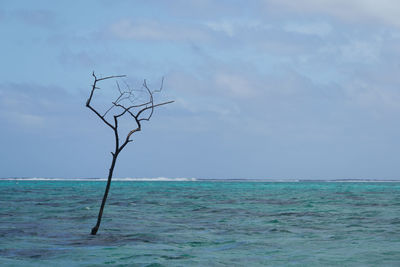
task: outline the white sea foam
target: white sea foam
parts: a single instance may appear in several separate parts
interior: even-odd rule
[[[346,183],[354,183],[395,182],[400,182],[400,180],[361,179],[340,179],[322,180],[294,179],[204,179],[180,177],[176,178],[159,177],[151,178],[145,177],[141,178],[128,177],[124,178],[114,178],[111,180],[116,181],[128,182],[133,181],[150,181],[169,182],[167,181],[176,182],[194,181],[205,182],[260,182],[283,183],[304,183],[323,182]],[[31,181],[107,181],[107,178],[59,178],[25,177],[14,177],[10,178],[0,178],[0,180]]]
[[[0,178],[0,180],[7,180],[28,181],[107,181],[107,178],[51,178],[29,177],[30,178],[22,177],[14,177],[12,178]],[[128,177],[126,178],[114,178],[111,180],[116,181],[197,181],[197,179],[195,178],[169,178],[165,177],[147,178],[134,178]]]
[[[195,178],[182,178],[184,177],[178,178],[169,178],[165,177],[149,178],[132,178],[129,177],[125,178],[113,178],[113,180],[118,181],[197,181],[197,179]]]

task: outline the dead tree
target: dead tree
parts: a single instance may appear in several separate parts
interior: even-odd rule
[[[175,101],[170,101],[154,104],[154,94],[161,92],[163,85],[163,79],[159,90],[151,91],[147,85],[146,80],[144,80],[142,91],[146,92],[147,98],[146,100],[142,100],[136,96],[137,91],[132,90],[125,82],[123,90],[118,82],[118,79],[126,77],[126,75],[117,75],[98,78],[93,71],[92,75],[94,80],[86,106],[91,110],[109,127],[113,130],[115,138],[115,148],[114,152],[111,152],[112,156],[111,164],[108,175],[107,183],[99,212],[96,225],[92,228],[91,233],[92,235],[96,235],[100,225],[104,208],[106,202],[110,187],[114,169],[118,156],[128,143],[132,141],[131,137],[135,133],[141,131],[141,123],[144,121],[149,121],[153,114],[154,108],[174,102]],[[92,101],[95,91],[99,89],[98,84],[103,81],[116,78],[116,88],[118,89],[119,95],[111,104],[111,106],[103,113],[100,112],[92,106]],[[119,125],[120,119],[125,116],[128,116],[132,118],[134,125],[122,140]],[[114,115],[109,114],[113,109]],[[112,117],[110,122],[109,116]]]

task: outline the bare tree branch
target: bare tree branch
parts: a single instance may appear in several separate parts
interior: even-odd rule
[[[100,88],[96,87],[97,82],[99,81],[93,71],[94,82],[92,86],[92,91],[91,89],[90,95],[86,103],[86,107],[87,107],[93,111],[104,123],[113,129],[115,129],[115,127],[110,123],[106,120],[104,116],[100,115],[100,113],[95,109],[91,106],[91,102],[93,97],[94,91]]]
[[[154,108],[160,106],[172,103],[175,101],[166,101],[168,102],[161,103],[154,105],[144,108],[138,112],[139,113],[135,116],[139,117],[141,113],[142,113],[147,110],[150,109],[153,111]],[[149,121],[151,117],[150,115],[148,118],[143,118],[138,121],[140,121],[144,120]],[[152,116],[152,113],[151,114]]]
[[[106,79],[121,78],[126,77],[126,75],[112,75],[114,76],[109,76],[97,79],[96,77],[97,82],[98,81],[106,80]]]
[[[112,161],[108,177],[107,184],[99,212],[96,225],[92,229],[91,234],[94,235],[96,234],[100,225],[104,207],[108,194],[111,182],[116,161],[119,154],[126,146],[128,143],[132,142],[131,138],[134,133],[141,131],[142,128],[141,121],[149,121],[154,113],[154,108],[175,102],[174,101],[170,101],[154,104],[154,93],[158,93],[162,91],[164,82],[164,78],[162,78],[161,85],[159,89],[152,92],[147,85],[146,80],[145,79],[142,86],[145,90],[141,92],[144,92],[148,93],[148,100],[141,102],[139,100],[134,94],[137,90],[131,89],[129,85],[123,80],[127,90],[122,90],[117,79],[116,81],[116,85],[119,95],[115,100],[111,102],[112,105],[105,111],[103,115],[91,105],[95,90],[98,89],[97,83],[105,80],[123,78],[127,75],[115,75],[98,78],[93,71],[92,75],[94,80],[91,91],[86,103],[86,106],[96,114],[106,125],[113,129],[115,138],[115,148],[114,152],[111,152],[112,156]],[[135,125],[126,136],[122,144],[120,142],[119,121],[118,120],[127,114],[134,120]],[[115,108],[122,109],[123,110],[113,116],[114,124],[110,123],[106,118],[106,115]],[[144,112],[149,110],[150,111],[147,117],[141,117],[144,113]],[[128,100],[132,105],[127,106],[123,104]]]

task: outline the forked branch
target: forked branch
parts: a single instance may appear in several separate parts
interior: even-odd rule
[[[140,99],[135,96],[136,91],[132,89],[124,82],[126,89],[122,89],[117,80],[116,85],[119,95],[115,100],[111,102],[111,106],[102,114],[92,106],[92,102],[95,90],[101,89],[96,85],[100,82],[105,80],[123,78],[127,76],[123,75],[117,75],[98,78],[93,71],[94,81],[88,98],[85,105],[91,110],[108,126],[113,129],[115,140],[115,151],[111,152],[112,156],[112,161],[109,173],[106,187],[98,216],[96,225],[92,228],[91,233],[92,235],[96,235],[100,225],[104,207],[107,198],[116,161],[119,154],[131,140],[131,136],[142,129],[141,124],[142,121],[149,121],[154,112],[154,108],[175,102],[174,101],[170,101],[154,104],[154,94],[162,91],[163,85],[163,78],[159,90],[151,91],[147,85],[146,80],[144,80],[143,87],[148,99],[142,102],[138,101]],[[135,125],[126,136],[122,144],[120,144],[119,121],[124,115],[129,115],[133,120]],[[114,111],[113,120],[112,124],[107,118],[107,115],[115,108],[120,110],[118,112]],[[145,116],[145,115],[147,110],[149,115]]]
[[[135,102],[136,98],[133,90],[125,82],[126,89],[122,89],[117,80],[116,85],[119,95],[112,103],[112,104],[101,116],[101,113],[93,107],[91,103],[94,96],[94,91],[100,89],[97,85],[101,81],[111,79],[125,78],[127,75],[116,75],[99,78],[93,73],[94,80],[90,94],[88,100],[87,98],[86,106],[91,110],[108,126],[113,129],[116,135],[116,141],[118,145],[115,153],[119,153],[131,140],[130,139],[133,133],[141,131],[141,121],[149,121],[154,113],[154,108],[175,102],[173,100],[155,104],[154,101],[154,94],[162,92],[164,81],[164,79],[162,79],[160,88],[151,92],[145,79],[142,86],[143,87],[148,96],[148,100],[141,102]],[[133,119],[136,126],[127,135],[123,144],[119,146],[119,140],[118,123],[120,118],[128,113]],[[121,112],[114,115],[114,119],[113,123],[107,120],[106,115],[114,108],[118,108],[122,110]],[[148,115],[144,117],[145,111],[148,111]],[[130,105],[126,105],[126,101],[130,103]]]

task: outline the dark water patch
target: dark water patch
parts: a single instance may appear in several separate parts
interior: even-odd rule
[[[181,254],[183,255],[173,256],[168,256],[162,255],[161,258],[168,260],[180,260],[194,258],[196,257],[194,256],[189,255],[185,254]]]
[[[78,204],[93,204],[93,200],[89,199],[84,199],[79,201],[75,202]]]
[[[210,211],[210,208],[203,206],[199,206],[201,207],[196,207],[191,210],[191,211],[196,212],[201,212]]]
[[[132,244],[147,243],[161,243],[165,240],[159,235],[148,233],[149,234],[142,233],[138,234],[122,233],[110,234],[110,230],[106,233],[100,233],[94,236],[89,235],[89,230],[87,234],[83,234],[78,237],[75,237],[58,244],[60,245],[64,245],[76,247],[84,247],[88,246],[93,247],[106,247],[110,246],[115,247]]]
[[[167,265],[163,265],[159,263],[151,263],[147,265],[144,266],[147,267],[164,267]]]
[[[355,228],[359,228],[364,226],[360,224],[350,224],[345,226],[348,228],[352,228],[351,227]]]
[[[0,219],[4,220],[6,217],[12,217],[17,215],[13,213],[3,212],[1,213],[0,214]]]
[[[6,249],[0,249],[0,256],[7,258],[18,259],[41,259],[39,260],[51,259],[55,257],[58,253],[59,252],[52,250],[54,249],[39,249],[33,248],[19,249],[10,248]]]
[[[351,204],[355,206],[370,207],[385,207],[390,205],[391,204],[382,203],[366,202],[355,202],[357,203],[353,203]]]
[[[361,194],[372,195],[382,195],[387,194],[387,192],[381,191],[365,191],[361,192]]]
[[[208,246],[211,244],[208,242],[192,241],[193,242],[189,242],[188,245],[192,247],[199,247]]]
[[[390,221],[390,225],[391,224],[395,225],[400,224],[400,218],[394,218],[396,219],[391,219]]]
[[[233,241],[231,242],[227,242],[223,244],[218,244],[218,245],[208,249],[206,250],[210,251],[225,251],[239,248],[245,245],[247,243],[245,242],[237,242]]]
[[[286,205],[295,205],[301,203],[301,201],[295,200],[276,199],[257,198],[248,198],[244,199],[245,204],[246,203],[253,204],[265,204],[285,206]]]
[[[293,233],[292,232],[286,229],[283,229],[273,228],[268,231],[273,232],[289,233]]]
[[[36,202],[35,205],[40,206],[55,207],[60,207],[66,205],[61,203],[60,203],[52,201],[53,202]]]
[[[8,228],[10,229],[0,229],[0,237],[4,238],[9,237],[15,238],[21,236],[26,236],[26,231],[22,230],[24,229],[12,228]]]
[[[300,217],[322,217],[327,216],[322,213],[318,212],[309,212],[305,211],[307,212],[283,212],[275,214],[272,215],[277,216]]]

